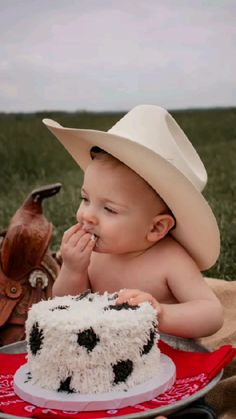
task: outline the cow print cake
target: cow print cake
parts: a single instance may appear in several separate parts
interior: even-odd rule
[[[74,297],[70,296],[60,297],[34,304],[30,310],[26,324],[26,334],[30,380],[33,384],[37,384],[44,388],[60,392],[75,392],[83,394],[108,392],[122,390],[127,390],[150,379],[158,373],[160,358],[160,353],[157,345],[158,335],[156,331],[157,322],[156,313],[152,306],[146,302],[136,306],[130,306],[126,303],[121,305],[116,305],[115,301],[118,294],[100,294],[85,293]]]

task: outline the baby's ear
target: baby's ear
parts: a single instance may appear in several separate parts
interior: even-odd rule
[[[148,241],[154,243],[158,241],[167,235],[170,230],[174,227],[175,223],[175,221],[172,215],[168,214],[161,214],[154,217],[151,224],[150,223],[150,228],[148,232],[147,237]]]

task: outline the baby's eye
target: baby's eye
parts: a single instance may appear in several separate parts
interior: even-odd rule
[[[80,196],[80,200],[85,202],[89,202],[88,198],[84,196]]]
[[[103,208],[108,212],[113,214],[117,214],[117,212],[113,209],[111,208],[106,206],[106,207]]]

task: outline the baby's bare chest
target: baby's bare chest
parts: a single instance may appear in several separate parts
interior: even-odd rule
[[[119,263],[111,263],[101,256],[91,262],[89,270],[89,275],[91,287],[94,292],[103,292],[107,291],[112,293],[124,288],[139,289],[152,294],[158,301],[165,302],[173,302],[173,297],[169,290],[165,276],[161,266],[150,266],[147,264],[135,263],[133,260],[132,263],[127,262]]]

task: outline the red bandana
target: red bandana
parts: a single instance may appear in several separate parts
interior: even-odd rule
[[[193,352],[187,352],[174,349],[165,343],[161,341],[159,345],[161,352],[169,356],[174,362],[176,366],[176,380],[173,386],[168,391],[154,399],[141,404],[116,410],[89,412],[68,412],[50,409],[40,408],[23,401],[13,392],[13,378],[14,374],[19,367],[26,362],[25,354],[0,354],[0,412],[23,417],[31,417],[48,419],[53,418],[63,419],[70,417],[76,419],[84,419],[109,418],[138,413],[152,409],[156,409],[160,407],[170,405],[182,399],[186,399],[207,385],[213,377],[233,359],[236,354],[236,350],[230,345],[223,346],[211,353]]]

